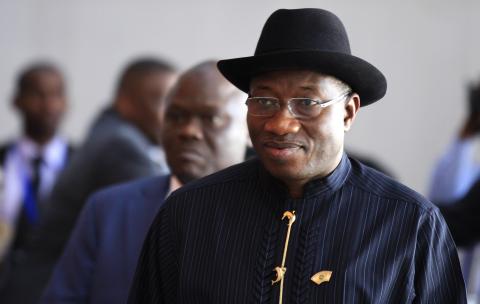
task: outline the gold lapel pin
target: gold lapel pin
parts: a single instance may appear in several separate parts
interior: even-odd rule
[[[322,283],[331,281],[330,280],[332,275],[332,271],[320,271],[312,276],[311,279],[315,284],[319,285]]]
[[[272,281],[272,285],[278,282],[280,282],[279,298],[279,304],[283,304],[283,286],[285,274],[287,269],[286,269],[285,265],[287,254],[287,252],[289,241],[292,225],[295,221],[296,220],[295,211],[289,212],[291,211],[285,211],[283,214],[282,219],[283,221],[286,217],[288,220],[288,225],[286,238],[284,248],[281,266],[279,267],[275,267],[274,271],[276,272],[276,278]]]
[[[282,280],[283,280],[284,274],[285,276],[286,268],[284,267],[275,267],[274,271],[276,272],[276,276],[275,280],[272,280],[272,285]]]

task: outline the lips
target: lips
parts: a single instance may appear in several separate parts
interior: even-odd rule
[[[262,144],[263,149],[267,155],[271,158],[278,159],[287,159],[294,156],[294,155],[304,149],[304,145],[298,142],[286,141],[280,141],[270,140],[268,141],[264,141]]]
[[[286,149],[301,148],[302,145],[297,143],[291,142],[281,142],[269,141],[264,143],[264,146],[269,148],[282,149]]]
[[[203,157],[201,153],[199,153],[198,149],[188,149],[182,148],[181,146],[176,149],[178,151],[174,154],[176,154],[176,158],[184,162],[195,162],[193,163],[203,162],[204,156]]]

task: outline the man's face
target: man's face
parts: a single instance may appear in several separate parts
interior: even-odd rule
[[[33,72],[28,76],[29,84],[18,96],[15,101],[15,104],[22,116],[26,125],[33,131],[43,134],[53,134],[57,129],[66,109],[66,97],[63,79],[60,74],[55,71],[49,70],[42,70]]]
[[[132,104],[132,118],[137,126],[150,138],[155,142],[161,142],[161,129],[163,125],[163,121],[165,106],[165,97],[168,91],[174,83],[176,76],[174,73],[166,72],[152,72],[141,76],[137,76],[128,90],[127,94],[128,98],[132,99],[131,106]]]
[[[274,176],[288,184],[294,183],[302,185],[313,179],[325,176],[335,169],[341,158],[343,151],[344,132],[349,129],[355,115],[351,113],[343,100],[322,109],[319,115],[313,118],[305,119],[297,119],[291,114],[286,106],[287,101],[292,98],[299,97],[310,98],[316,100],[329,100],[335,98],[344,93],[336,83],[334,78],[309,71],[281,71],[268,73],[254,78],[250,85],[250,97],[277,97],[280,101],[281,109],[271,117],[262,117],[247,115],[247,121],[251,139],[254,147],[266,169]]]
[[[170,99],[170,103],[166,111],[165,121],[163,133],[163,142],[167,157],[168,163],[173,173],[184,183],[210,174],[239,162],[243,161],[248,138],[247,130],[245,122],[245,107],[238,97],[239,92],[234,92],[232,87],[223,80],[219,81],[219,77],[200,79],[207,76],[202,74],[182,78],[173,90]]]

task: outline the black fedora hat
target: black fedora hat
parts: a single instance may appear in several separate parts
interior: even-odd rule
[[[337,16],[326,10],[309,8],[291,10],[281,9],[274,12],[267,20],[260,36],[254,56],[223,60],[218,62],[218,68],[227,79],[244,92],[248,92],[251,78],[255,76],[264,73],[277,70],[294,69],[308,69],[334,76],[347,84],[360,95],[362,106],[370,104],[382,98],[386,94],[387,83],[383,74],[371,64],[351,54],[348,37],[343,24]]]

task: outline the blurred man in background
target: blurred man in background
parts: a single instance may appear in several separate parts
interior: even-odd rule
[[[58,134],[59,127],[67,108],[67,98],[64,78],[60,70],[53,63],[39,62],[28,66],[22,71],[18,77],[12,102],[21,119],[22,136],[0,146],[0,167],[2,182],[0,208],[0,219],[4,231],[9,231],[14,235],[10,260],[22,259],[25,242],[31,233],[38,225],[46,209],[49,196],[57,177],[66,164],[73,150],[72,146]],[[0,245],[8,252],[10,236]]]
[[[480,176],[480,165],[476,160],[474,156],[474,148],[475,140],[480,132],[480,83],[470,87],[469,94],[469,112],[457,136],[439,160],[434,169],[429,194],[432,201],[448,204],[449,202],[453,202],[465,195]]]
[[[82,212],[65,252],[56,267],[43,299],[41,303],[64,303],[69,301],[77,303],[125,303],[143,241],[154,216],[168,194],[180,185],[207,175],[243,160],[248,140],[248,134],[245,120],[246,110],[243,103],[245,95],[228,82],[218,71],[215,62],[209,61],[196,66],[186,72],[175,86],[168,98],[169,103],[164,124],[164,144],[172,175],[165,175],[120,185],[104,190],[92,196]]]
[[[480,165],[475,155],[475,144],[480,133],[480,82],[469,87],[468,98],[468,114],[458,134],[437,163],[433,171],[429,193],[430,199],[439,206],[445,218],[456,243],[462,253],[462,268],[468,291],[472,297],[480,298],[480,288],[478,284],[480,265],[473,260],[480,251],[480,247],[474,244],[480,240]]]
[[[466,195],[461,198],[456,200],[439,203],[439,207],[449,227],[451,233],[458,247],[460,247],[462,255],[462,268],[469,295],[469,299],[474,303],[480,299],[480,268],[479,259],[480,247],[479,243],[480,239],[480,177],[471,188]]]
[[[449,227],[453,237],[457,245],[462,247],[476,245],[480,240],[480,179],[471,187],[469,192],[463,197],[448,204],[441,204],[439,207]],[[475,275],[479,275],[478,271]],[[472,271],[469,268],[468,271]]]
[[[151,58],[143,58],[130,63],[125,69],[120,77],[112,105],[100,114],[94,123],[85,141],[61,176],[52,193],[50,207],[40,228],[28,244],[29,255],[14,268],[11,279],[7,283],[0,296],[0,303],[31,303],[37,301],[47,281],[53,266],[60,255],[87,197],[95,191],[109,185],[137,178],[167,173],[168,170],[160,144],[160,134],[165,104],[165,95],[175,80],[176,74],[172,65],[162,60]],[[24,292],[27,285],[29,292]]]

